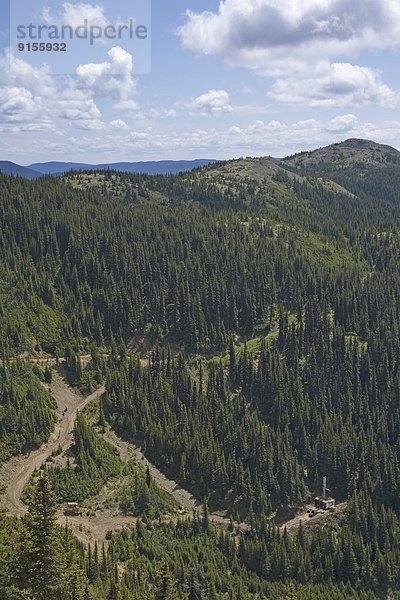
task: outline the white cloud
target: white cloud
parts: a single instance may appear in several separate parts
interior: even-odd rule
[[[69,25],[74,28],[83,25],[86,19],[89,26],[96,26],[105,27],[108,23],[108,22],[104,13],[104,6],[87,3],[77,3],[73,4],[69,2],[64,2],[62,12],[58,14],[52,14],[49,7],[44,7],[42,14],[43,20],[50,25],[54,25],[58,24],[65,25]]]
[[[143,122],[147,121],[172,119],[177,117],[177,113],[175,109],[150,108],[146,110],[139,109],[131,113],[131,117],[136,121]]]
[[[190,109],[204,115],[213,115],[228,112],[232,112],[232,108],[231,106],[228,92],[224,90],[220,90],[212,89],[196,98],[188,105]]]
[[[178,115],[175,109],[155,109],[153,108],[149,110],[149,117],[155,119],[165,119],[174,118]]]
[[[166,121],[178,117],[175,108],[151,108],[141,111],[136,101],[131,96],[137,93],[136,84],[132,77],[132,58],[129,53],[117,47],[112,49],[108,54],[109,61],[78,66],[76,78],[70,77],[56,78],[51,76],[46,66],[37,68],[12,55],[0,55],[0,131],[18,132],[43,131],[50,129],[62,137],[73,128],[94,132],[102,130],[113,131],[116,136],[124,131],[129,131],[132,120],[143,122],[142,129],[150,126],[153,121]],[[106,122],[97,103],[98,98],[112,100],[112,106]],[[143,137],[143,132],[138,132],[139,137]]]
[[[108,53],[109,60],[99,63],[82,64],[78,66],[76,78],[68,77],[60,79],[51,76],[46,65],[36,67],[10,53],[0,54],[0,121],[11,127],[24,126],[25,131],[30,124],[37,129],[47,129],[51,124],[55,129],[57,120],[69,121],[71,126],[88,129],[101,129],[105,127],[100,110],[96,103],[98,97],[114,100],[114,110],[137,109],[137,103],[131,98],[136,92],[136,82],[132,76],[132,55],[119,47],[114,47]],[[114,122],[118,122],[117,117]]]
[[[157,151],[156,156],[164,155],[173,156],[209,156],[225,158],[230,156],[251,155],[265,155],[284,156],[301,150],[313,148],[344,140],[351,137],[367,138],[394,145],[400,146],[400,121],[388,121],[382,124],[362,123],[352,114],[343,114],[325,122],[313,118],[292,123],[275,120],[267,121],[257,120],[244,127],[234,126],[224,129],[196,129],[182,132],[170,131],[161,131],[155,128],[148,128],[144,131],[135,131],[124,137],[119,138],[117,144],[115,138],[98,139],[96,145],[99,151],[113,152],[113,147],[117,146],[119,152],[138,152],[148,155]]]
[[[355,130],[358,125],[358,120],[356,116],[352,114],[347,114],[345,115],[337,116],[331,120],[328,124],[327,129],[333,132],[347,132],[353,130]]]
[[[28,120],[33,119],[38,115],[38,107],[31,92],[25,88],[17,87],[0,88],[0,116],[3,121],[13,123],[24,122]]]
[[[48,129],[51,121],[46,109],[46,99],[52,95],[54,88],[46,67],[36,68],[22,60],[14,57],[8,53],[0,55],[0,122],[15,130],[32,126],[35,130]]]
[[[186,21],[179,31],[184,47],[199,53],[220,55],[232,64],[248,67],[276,77],[299,65],[305,66],[304,61],[315,64],[334,56],[341,56],[366,49],[398,46],[400,42],[400,3],[395,0],[302,0],[222,0],[217,13],[187,11]]]
[[[120,119],[117,119],[110,122],[110,126],[115,129],[123,130],[124,129],[129,129],[129,128],[125,121],[124,121]]]
[[[74,121],[77,120],[99,120],[101,116],[101,113],[93,99],[77,99],[70,98],[66,99],[60,99],[58,103],[59,117]]]
[[[138,105],[136,101],[132,100],[122,100],[124,101],[120,101],[114,105],[115,107],[116,108],[124,110],[134,110],[138,108]]]
[[[35,94],[42,96],[50,96],[54,90],[54,83],[47,66],[36,67],[25,61],[16,57],[11,53],[7,51],[2,55],[0,55],[0,85],[6,86],[10,85],[29,89]]]
[[[400,121],[393,120],[382,122],[361,122],[355,115],[338,113],[333,119],[326,120],[310,119],[292,122],[273,120],[268,121],[256,120],[245,126],[235,126],[224,128],[199,128],[181,130],[171,127],[152,126],[134,131],[113,128],[111,124],[105,125],[92,120],[89,124],[82,120],[75,121],[75,127],[87,131],[81,135],[71,135],[71,129],[65,131],[57,129],[53,131],[51,137],[43,130],[36,135],[31,137],[29,132],[35,125],[8,124],[6,129],[0,126],[1,135],[0,148],[10,160],[22,163],[31,161],[32,153],[38,159],[48,160],[48,153],[65,160],[73,147],[74,157],[87,162],[100,162],[126,160],[126,156],[130,156],[132,160],[170,158],[172,159],[210,157],[223,159],[235,156],[252,155],[269,155],[282,157],[297,151],[311,149],[355,137],[365,138],[400,147]],[[14,136],[19,131],[21,138]]]
[[[79,65],[76,70],[79,85],[93,94],[99,96],[113,97],[122,101],[129,101],[130,96],[136,93],[136,81],[132,78],[133,68],[133,62],[132,55],[121,47],[117,46],[109,50],[108,54],[110,61],[98,63],[89,63]]]
[[[397,108],[400,103],[400,93],[393,90],[381,81],[380,73],[372,69],[344,63],[333,63],[322,77],[300,79],[296,78],[286,78],[278,79],[273,85],[269,94],[273,99],[280,102],[298,104],[305,104],[315,107],[339,107],[376,105],[386,108]]]
[[[378,73],[371,69],[340,63],[367,51],[400,47],[400,2],[395,0],[267,0],[221,0],[217,12],[201,12],[187,11],[185,24],[177,31],[185,48],[199,54],[213,54],[219,56],[230,66],[245,67],[261,74],[278,80],[272,90],[274,99],[287,102],[292,94],[297,101],[320,106],[344,106],[369,103],[392,107],[397,106],[396,93],[382,82]],[[356,85],[362,89],[357,94]],[[333,100],[329,104],[329,92]]]
[[[46,66],[40,67],[35,67],[11,54],[6,54],[0,57],[0,122],[18,124],[23,131],[47,129],[51,127],[55,128],[57,120],[67,120],[74,126],[78,121],[80,126],[100,128],[101,124],[101,113],[89,91],[78,89],[74,80],[70,78],[63,80],[61,84],[55,79],[51,77]]]
[[[71,123],[75,127],[79,129],[87,130],[92,131],[101,130],[105,129],[106,126],[104,122],[99,119],[82,119]]]

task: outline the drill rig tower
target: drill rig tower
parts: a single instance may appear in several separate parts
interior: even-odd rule
[[[335,508],[335,499],[331,497],[327,497],[327,479],[325,475],[323,478],[323,487],[322,496],[315,497],[315,507],[319,509],[326,510],[331,510]]]

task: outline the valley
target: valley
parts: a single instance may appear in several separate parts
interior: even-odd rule
[[[362,139],[350,141],[278,160],[268,157],[230,160],[175,175],[153,175],[104,170],[74,172],[32,180],[0,174],[0,574],[0,596],[8,600],[36,597],[38,588],[29,567],[41,543],[46,550],[60,600],[173,600],[212,599],[385,600],[395,598],[400,586],[398,569],[400,514],[397,498],[400,481],[400,315],[399,311],[400,209],[398,194],[400,152]],[[308,513],[325,477],[337,509]],[[75,502],[81,514],[65,516],[64,503]],[[23,564],[23,576],[14,564]]]
[[[27,456],[15,457],[3,465],[0,474],[0,484],[6,489],[0,499],[0,506],[13,516],[23,516],[28,508],[21,497],[25,488],[35,471],[39,470],[56,449],[58,456],[66,455],[73,444],[73,432],[77,414],[104,394],[105,390],[103,386],[88,396],[82,397],[66,383],[63,365],[65,360],[61,360],[57,369],[55,378],[49,389],[57,402],[58,423],[48,442],[36,451],[30,452]],[[194,511],[202,512],[202,504],[177,483],[167,478],[156,466],[146,459],[140,447],[122,441],[112,430],[107,429],[103,435],[105,440],[116,448],[123,463],[127,463],[134,456],[142,467],[148,469],[156,485],[172,496],[179,508],[179,518],[192,516]],[[58,524],[68,526],[77,538],[86,543],[97,543],[99,547],[106,542],[108,535],[131,525],[138,520],[115,510],[108,510],[103,508],[88,517],[86,509],[82,508],[82,514],[78,517],[71,516],[65,517],[60,509],[58,516]],[[210,521],[227,530],[232,522],[220,514],[210,513]],[[102,492],[92,500],[93,504],[101,505]],[[38,359],[55,366],[55,359]],[[176,518],[165,515],[167,519]],[[240,528],[245,526],[235,525]]]

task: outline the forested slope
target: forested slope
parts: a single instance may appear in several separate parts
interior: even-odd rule
[[[277,304],[297,312],[310,295],[335,297],[336,293],[357,299],[363,279],[376,263],[384,240],[396,236],[397,210],[384,203],[373,204],[330,191],[317,183],[293,181],[289,178],[252,187],[248,184],[221,191],[220,186],[199,181],[200,174],[189,177],[102,176],[103,194],[95,188],[74,189],[69,182],[47,179],[31,182],[1,176],[0,218],[3,234],[0,241],[1,270],[0,307],[1,342],[5,355],[35,349],[62,353],[67,342],[73,341],[80,349],[88,349],[91,341],[108,345],[113,337],[127,341],[137,332],[153,332],[158,340],[169,336],[193,351],[209,352],[226,347],[230,333],[251,337],[255,327],[263,323],[271,307]],[[359,318],[353,311],[347,311],[349,320]]]
[[[143,599],[246,598],[395,598],[399,588],[400,386],[400,233],[400,210],[396,194],[398,168],[393,151],[352,143],[321,156],[305,155],[280,163],[266,159],[232,161],[180,176],[145,176],[111,173],[82,173],[30,182],[0,175],[0,318],[3,379],[0,419],[4,455],[29,449],[30,437],[16,435],[12,404],[19,403],[19,418],[31,422],[29,411],[40,414],[35,440],[39,444],[52,426],[52,406],[39,384],[28,384],[21,364],[7,361],[21,353],[42,351],[66,356],[74,383],[84,386],[107,379],[101,414],[122,437],[140,443],[152,461],[212,507],[248,523],[247,533],[217,535],[205,515],[187,523],[146,524],[112,539],[109,557],[95,560],[80,553],[81,577],[89,577],[75,598]],[[317,491],[324,474],[336,499],[349,502],[345,521],[291,536],[276,529],[273,519],[286,517]],[[113,458],[80,417],[76,429],[77,467],[99,487],[108,472],[119,469]],[[55,487],[84,496],[73,470],[51,473]],[[12,576],[9,523],[4,525],[6,589],[21,586]],[[152,351],[147,362],[133,355],[134,340],[145,340]],[[77,354],[90,351],[98,359],[83,376]],[[120,576],[113,575],[118,562]]]
[[[311,152],[305,152],[286,158],[283,162],[284,166],[299,174],[317,176],[332,180],[364,199],[376,199],[398,205],[400,201],[400,152],[389,146],[381,145],[367,140],[351,139],[350,140]]]
[[[42,386],[39,377],[41,372],[22,362],[16,362],[9,365],[0,365],[0,464],[11,456],[26,452],[38,447],[47,440],[54,427],[56,419],[55,414],[56,403],[52,397]]]

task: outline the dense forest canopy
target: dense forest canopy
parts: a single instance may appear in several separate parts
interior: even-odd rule
[[[12,455],[28,452],[38,447],[47,440],[55,424],[55,402],[51,395],[42,387],[40,379],[44,377],[40,371],[22,362],[15,362],[10,365],[0,367],[0,464]]]
[[[91,340],[100,345],[110,343],[113,337],[128,342],[138,332],[152,332],[157,340],[168,338],[184,345],[189,351],[214,352],[226,348],[230,333],[251,337],[256,327],[264,323],[272,306],[281,306],[298,313],[310,296],[329,297],[341,322],[346,309],[346,320],[359,319],[353,304],[364,302],[363,285],[366,276],[374,269],[377,275],[372,284],[387,273],[384,262],[396,248],[398,210],[389,204],[363,201],[335,192],[318,182],[292,180],[288,174],[283,181],[245,183],[229,182],[223,174],[220,183],[201,180],[202,172],[189,176],[151,178],[147,176],[98,174],[99,187],[79,188],[80,174],[70,181],[46,179],[34,182],[0,176],[1,194],[0,217],[3,234],[0,241],[1,270],[0,297],[0,318],[3,352],[7,354],[37,349],[62,354],[66,341],[72,341],[81,349],[89,347]],[[350,326],[355,332],[359,324],[354,322]]]
[[[17,355],[46,353],[65,357],[71,383],[88,392],[105,380],[106,392],[100,403],[101,420],[129,442],[140,443],[150,460],[205,503],[205,513],[187,521],[155,522],[154,517],[168,502],[142,476],[123,500],[132,514],[145,516],[135,528],[112,538],[108,551],[87,554],[51,522],[47,544],[65,544],[77,583],[75,596],[68,596],[65,579],[51,583],[58,598],[130,600],[253,598],[397,598],[399,589],[400,471],[400,210],[398,192],[400,164],[392,150],[354,142],[296,156],[279,163],[270,159],[245,159],[211,166],[188,174],[155,177],[108,172],[84,172],[33,181],[0,175],[0,461],[45,442],[55,423],[54,402],[40,383],[41,371],[14,359]],[[52,469],[36,489],[30,516],[12,532],[12,522],[2,515],[0,588],[5,598],[41,598],[32,572],[25,588],[12,569],[15,561],[24,560],[18,535],[36,536],[34,509],[41,492],[52,506],[51,481],[59,498],[83,499],[98,492],[107,478],[121,472],[118,457],[81,415],[75,426],[74,467]],[[337,502],[348,503],[343,521],[291,535],[275,526],[319,490],[324,475]],[[219,533],[207,518],[207,506],[247,524],[244,530]],[[145,495],[153,509],[138,511],[138,497]],[[91,351],[92,362],[83,370],[78,355]],[[135,353],[151,349],[146,361]],[[25,551],[35,553],[35,542]]]

